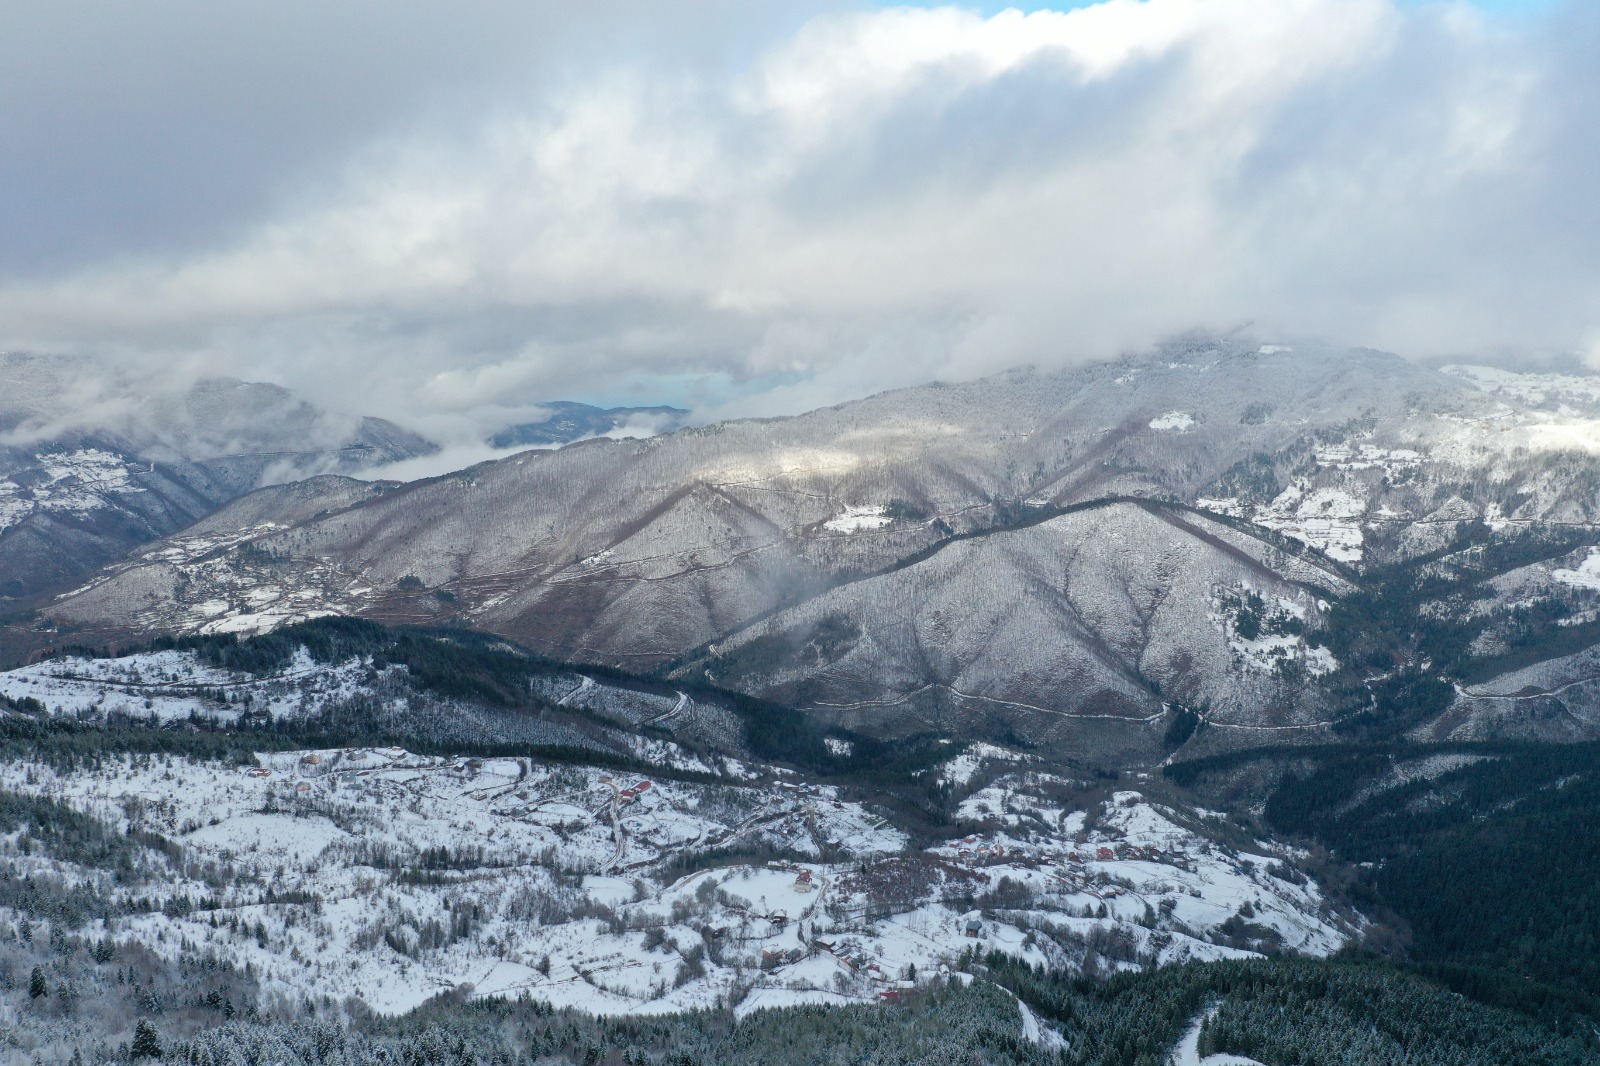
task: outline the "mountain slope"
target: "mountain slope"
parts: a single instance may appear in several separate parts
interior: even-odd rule
[[[93,360],[0,352],[0,603],[27,604],[46,591],[59,590],[140,545],[190,525],[222,504],[261,485],[331,470],[351,471],[429,452],[432,444],[380,418],[339,418],[273,385],[210,378],[179,389],[119,380],[113,368]]]
[[[517,456],[357,499],[336,484],[310,485],[294,517],[264,528],[260,501],[218,511],[204,536],[161,541],[49,607],[55,622],[109,632],[250,630],[320,613],[356,613],[391,622],[459,623],[507,635],[552,656],[652,669],[678,669],[713,645],[799,651],[819,625],[831,647],[871,633],[843,676],[868,685],[884,727],[909,728],[941,713],[912,691],[943,692],[975,716],[978,695],[1043,707],[1047,715],[1108,700],[1121,718],[1152,718],[1135,745],[1147,747],[1162,702],[1212,715],[1220,727],[1306,726],[1387,698],[1378,682],[1408,693],[1415,671],[1449,672],[1517,651],[1554,578],[1517,582],[1511,572],[1594,544],[1600,469],[1581,441],[1600,438],[1600,410],[1545,399],[1528,380],[1432,370],[1378,352],[1274,349],[1197,339],[1142,358],[1055,372],[1021,371],[968,383],[901,390],[791,418],[724,423],[643,440],[600,440]],[[985,603],[987,567],[1015,598],[962,629],[912,611],[897,637],[883,629],[875,594]],[[1296,644],[1327,612],[1286,588],[1297,581],[1323,588],[1338,607],[1355,588],[1385,612],[1383,626],[1342,623],[1327,635],[1339,670],[1318,681],[1323,654]],[[739,666],[741,685],[809,700],[798,687],[830,684],[814,661]],[[1135,498],[1176,502],[1179,508],[1114,507],[1040,528],[1039,521],[1089,502]],[[1096,581],[1124,582],[1112,612],[1073,597]],[[1095,546],[1073,572],[1065,545],[1038,541],[1069,529]],[[1401,628],[1424,626],[1473,635],[1450,649]],[[1158,600],[1161,625],[1136,641],[1126,636]],[[1059,677],[1094,678],[1068,699],[1047,692]],[[1396,729],[1420,725],[1418,713],[1383,710]],[[1545,627],[1584,648],[1588,628]],[[983,662],[1018,680],[993,690]],[[1007,710],[991,726],[1024,728]],[[1235,674],[1233,657],[1262,667]],[[860,588],[858,578],[901,572]],[[1304,682],[1299,696],[1272,688]]]
[[[1324,597],[1351,587],[1333,568],[1306,562],[1203,516],[1144,500],[1085,507],[1028,527],[958,541],[912,565],[833,589],[713,644],[700,665],[716,681],[819,712],[856,728],[1013,733],[1030,742],[1082,748],[1122,742],[1152,753],[1170,724],[1171,704],[1203,709],[1211,725],[1260,732],[1309,728],[1326,718],[1328,707],[1304,681],[1335,669],[1331,655],[1307,645],[1303,633],[1317,629]],[[1255,601],[1263,618],[1248,638],[1240,632],[1239,612]]]

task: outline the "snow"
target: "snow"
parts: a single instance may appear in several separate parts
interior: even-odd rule
[[[139,823],[183,847],[186,869],[231,868],[221,888],[171,870],[169,891],[216,902],[179,917],[157,911],[119,919],[119,929],[170,953],[186,941],[257,972],[269,993],[360,997],[379,1012],[402,1012],[443,991],[469,986],[475,996],[531,994],[554,1004],[616,1015],[696,1009],[728,1001],[755,977],[739,1013],[799,1003],[875,1002],[880,990],[913,971],[922,982],[954,967],[964,950],[998,948],[1041,965],[1075,965],[1056,942],[1027,930],[1048,922],[1082,937],[1097,927],[1116,927],[1152,962],[1248,957],[1252,952],[1198,938],[1251,902],[1257,923],[1278,931],[1287,949],[1325,956],[1350,934],[1327,919],[1314,883],[1298,887],[1260,874],[1266,855],[1233,856],[1178,824],[1136,792],[1117,793],[1087,834],[1084,811],[1060,809],[1043,798],[1062,778],[1023,770],[996,784],[1012,799],[1046,815],[1047,833],[1036,818],[974,840],[954,839],[923,852],[907,851],[907,836],[831,788],[799,782],[768,786],[694,784],[661,779],[613,811],[612,800],[640,783],[596,768],[527,759],[444,757],[387,748],[262,753],[251,769],[170,757],[112,757],[96,770],[61,771],[19,762],[0,767],[0,788],[53,797],[124,829]],[[755,843],[796,850],[814,837],[835,840],[844,860],[736,864],[673,877],[670,862],[689,853]],[[1003,878],[1028,886],[1032,898],[1021,911],[988,913],[976,941],[946,897],[967,899]],[[452,930],[464,906],[477,916],[467,934],[419,949],[424,929]],[[685,953],[708,941],[718,945],[702,976],[679,976]],[[1165,899],[1177,927],[1159,933],[1138,923]],[[266,890],[306,894],[315,905],[264,901]],[[1034,1018],[1029,1037],[1051,1047],[1056,1036]],[[39,872],[53,861],[35,855],[10,857]],[[892,908],[873,903],[894,892]]]
[[[1311,488],[1303,479],[1289,486],[1265,508],[1253,517],[1257,523],[1285,534],[1323,552],[1331,558],[1343,562],[1356,562],[1362,559],[1364,537],[1362,521],[1367,509],[1366,500],[1346,490],[1333,487]]]
[[[970,783],[974,775],[986,764],[998,761],[1012,762],[1025,761],[1032,757],[984,742],[972,742],[965,747],[960,754],[942,766],[939,773],[939,779],[950,784],[964,786]]]
[[[228,767],[171,761],[114,760],[103,774],[45,775],[33,785],[15,765],[4,770],[4,786],[55,793],[68,802],[121,822],[126,801],[136,796],[156,827],[201,861],[234,864],[246,875],[223,889],[222,913],[249,922],[286,914],[256,901],[249,874],[259,870],[279,890],[309,891],[322,900],[321,918],[311,926],[284,925],[270,950],[212,929],[205,913],[181,920],[154,913],[129,920],[137,928],[206,942],[241,962],[254,962],[270,985],[291,991],[343,994],[355,988],[379,1011],[407,1010],[441,989],[469,983],[481,994],[535,986],[555,1002],[624,1013],[705,1006],[726,991],[734,973],[723,969],[715,980],[661,996],[660,960],[642,958],[639,932],[613,933],[587,918],[536,928],[506,912],[521,892],[560,891],[560,867],[601,865],[613,852],[609,785],[599,771],[488,758],[475,770],[462,761],[386,750],[272,753],[257,758],[267,778]],[[578,898],[672,922],[672,890],[654,879],[650,857],[656,839],[724,845],[764,818],[782,818],[823,795],[783,797],[748,789],[719,790],[660,781],[622,811],[638,830],[625,833],[628,876],[589,874],[569,890]],[[352,946],[369,930],[410,930],[447,910],[451,898],[473,898],[489,915],[482,936],[414,962],[379,943],[369,950]],[[391,882],[381,891],[361,887],[379,873],[361,857],[376,849],[413,858],[428,849],[479,848],[493,876],[487,883],[446,873],[442,884]],[[733,890],[798,918],[820,898],[794,890],[795,873],[754,868],[732,878]],[[867,821],[853,806],[829,799],[814,815],[822,832],[837,832],[840,822]],[[696,812],[717,796],[719,807],[732,800],[754,815],[727,826]],[[886,846],[903,847],[904,837],[893,831],[876,835]],[[489,951],[489,937],[516,950],[504,957]],[[545,953],[554,959],[548,979],[534,965]],[[699,934],[682,928],[675,937],[686,945],[699,942]],[[196,884],[190,895],[204,898],[212,889]],[[853,854],[871,857],[871,841]]]
[[[1061,781],[1053,776],[1022,773],[1008,776],[971,798],[988,797],[992,822],[1016,827],[1027,823],[1037,829],[1039,818],[1011,818],[1009,811],[1026,809],[1043,815],[1043,822],[1060,824],[1046,839],[1023,839],[1006,831],[972,835],[931,850],[951,860],[1025,882],[1069,913],[1084,906],[1106,906],[1111,919],[1134,920],[1160,899],[1168,900],[1173,918],[1193,930],[1215,929],[1248,902],[1256,912],[1251,921],[1276,931],[1287,948],[1315,956],[1337,951],[1346,934],[1323,917],[1323,898],[1313,882],[1297,886],[1262,873],[1274,857],[1263,854],[1229,855],[1192,831],[1185,829],[1135,791],[1117,793],[1094,828],[1085,835],[1083,812],[1064,812],[1043,800],[1043,792]],[[1178,935],[1163,953],[1162,959],[1240,957],[1247,954]],[[966,820],[985,816],[964,803],[958,815]]]
[[[1465,381],[1486,392],[1511,398],[1525,403],[1537,405],[1565,399],[1600,402],[1600,375],[1571,375],[1554,373],[1520,372],[1479,365],[1448,365],[1441,368],[1442,372]]]
[[[613,906],[629,901],[633,896],[633,887],[631,882],[624,878],[611,876],[589,875],[584,878],[582,883],[584,891],[590,898],[598,902]]]
[[[1600,452],[1600,420],[1583,419],[1567,421],[1553,421],[1528,427],[1529,446],[1537,450],[1546,451],[1567,451]]]
[[[1575,587],[1600,591],[1600,548],[1591,547],[1587,555],[1576,568],[1559,568],[1551,570],[1550,575],[1556,581]]]
[[[1249,580],[1279,595],[1314,602],[1306,584],[1343,589],[1343,580],[1323,564],[1282,551],[1275,543],[1191,512],[1158,514],[1132,503],[1117,503],[1067,513],[1037,524],[953,543],[910,565],[835,587],[799,605],[779,611],[707,649],[707,664],[720,684],[785,700],[805,681],[805,704],[840,725],[870,724],[898,715],[959,714],[965,719],[1001,715],[1028,740],[1051,736],[1063,717],[1156,722],[1166,713],[1159,698],[1127,680],[1137,671],[1164,683],[1180,670],[1188,704],[1209,703],[1220,721],[1255,726],[1314,716],[1313,701],[1285,701],[1274,684],[1240,686],[1225,634],[1207,623],[1208,593],[1218,585]],[[837,616],[851,619],[861,632],[818,655],[802,654],[780,663],[744,652],[776,637],[803,648],[812,634]],[[1116,670],[1087,634],[1116,635],[1109,648],[1127,667]],[[938,676],[930,676],[930,654],[937,654]]]
[[[796,989],[769,987],[759,987],[735,1008],[735,1016],[741,1019],[758,1010],[810,1005],[836,1006],[859,1002],[858,998],[831,991],[819,989]]]
[[[37,476],[27,477],[14,471],[11,476],[0,480],[0,531],[36,512],[57,512],[81,515],[112,506],[109,496],[143,492],[144,488],[131,482],[129,465],[121,456],[96,448],[88,448],[67,452],[44,453],[36,457],[37,466],[26,472]]]
[[[1321,677],[1338,669],[1338,661],[1328,649],[1309,645],[1303,634],[1285,631],[1273,632],[1292,620],[1305,625],[1311,612],[1309,602],[1257,590],[1246,584],[1219,590],[1214,593],[1211,620],[1227,637],[1229,647],[1237,666],[1260,673],[1272,673],[1285,663],[1296,663],[1312,677]],[[1259,596],[1265,616],[1256,636],[1248,639],[1239,632],[1235,610],[1250,595]]]
[[[1024,1040],[1052,1051],[1064,1051],[1068,1044],[1058,1031],[1041,1021],[1021,999],[1016,999],[1022,1022]]]
[[[1245,508],[1237,497],[1207,497],[1203,496],[1196,499],[1195,506],[1200,509],[1237,517],[1245,517]]]
[[[1346,443],[1323,446],[1316,451],[1317,462],[1324,467],[1345,471],[1379,469],[1390,474],[1401,472],[1420,463],[1423,459],[1422,454],[1414,449],[1404,448],[1385,448],[1366,443]]]
[[[1149,428],[1160,431],[1181,431],[1186,430],[1195,424],[1195,419],[1190,413],[1176,410],[1162,414],[1149,422]]]
[[[33,697],[55,714],[118,713],[173,722],[195,716],[226,722],[234,721],[242,704],[275,718],[312,712],[329,702],[345,699],[368,686],[374,678],[368,665],[353,659],[336,666],[314,663],[302,648],[282,671],[261,676],[231,672],[206,666],[190,653],[166,651],[100,659],[73,657],[48,660],[0,673],[0,693],[14,699]],[[227,704],[215,699],[218,691],[227,695]]]
[[[844,511],[823,523],[823,528],[832,532],[850,533],[883,528],[891,523],[892,519],[886,515],[884,507],[847,507]]]
[[[1221,1053],[1211,1055],[1201,1058],[1199,1054],[1199,1042],[1205,1018],[1214,1013],[1213,1008],[1195,1019],[1169,1058],[1170,1066],[1265,1066],[1257,1060],[1243,1056]]]
[[[1257,671],[1270,672],[1281,661],[1299,661],[1311,676],[1323,676],[1337,670],[1338,662],[1327,648],[1308,646],[1302,637],[1291,635],[1261,635],[1253,639],[1245,639],[1235,632],[1230,634],[1229,643],[1241,661]]]
[[[324,616],[354,613],[377,597],[373,584],[325,558],[295,560],[296,566],[286,566],[268,552],[259,557],[249,552],[256,542],[280,528],[274,522],[264,522],[237,529],[183,534],[160,541],[58,601],[94,604],[102,601],[127,605],[133,623],[150,631],[249,635]],[[184,592],[167,600],[141,583],[155,577],[158,588],[180,587]]]

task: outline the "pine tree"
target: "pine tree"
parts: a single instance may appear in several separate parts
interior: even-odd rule
[[[35,966],[32,971],[29,984],[29,993],[31,998],[36,999],[46,996],[48,991],[43,971],[40,967]]]
[[[132,1057],[136,1059],[143,1057],[160,1058],[163,1053],[158,1034],[153,1025],[147,1020],[141,1020],[137,1025],[131,1049]]]

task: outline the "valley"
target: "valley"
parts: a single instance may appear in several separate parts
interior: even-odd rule
[[[122,1001],[203,1060],[230,1040],[300,1040],[314,1016],[343,1019],[327,1039],[416,1042],[421,1020],[469,1008],[550,1051],[648,1024],[731,1055],[699,1017],[753,1033],[791,1018],[844,1019],[1002,993],[1008,1006],[954,1040],[1004,1040],[1012,1060],[1134,1064],[1129,1054],[1243,1055],[1265,1064],[1310,1045],[1264,1021],[1264,1004],[1309,980],[1343,981],[1369,999],[1464,995],[1489,1047],[1544,1045],[1578,1062],[1591,1052],[1585,918],[1551,911],[1537,934],[1477,893],[1516,894],[1498,860],[1432,894],[1433,864],[1502,855],[1580,900],[1592,856],[1551,845],[1589,808],[1588,748],[1600,740],[1597,481],[1567,443],[1600,407],[1570,380],[1411,366],[1376,353],[1310,354],[1209,344],[1115,364],[902,391],[786,420],[734,423],[529,452],[408,485],[323,473],[242,493],[6,620],[0,706],[0,968],[28,961],[79,1005],[44,1015],[0,1002],[0,1020],[42,1061],[111,1032]],[[90,516],[151,491],[111,451],[58,455],[28,490],[27,515]],[[1466,912],[1522,955],[1452,936],[1449,911]],[[1365,1031],[1360,1012],[1324,1019],[1329,1047]],[[1135,1036],[1118,1017],[1136,1000],[1146,1020]],[[199,973],[212,991],[185,999],[183,975]],[[1421,1049],[1438,1032],[1385,1037]]]
[[[1600,4],[1578,0],[1071,0],[1061,3],[102,3],[87,10],[29,0],[0,6],[0,1066],[1600,1066],[1600,180]]]

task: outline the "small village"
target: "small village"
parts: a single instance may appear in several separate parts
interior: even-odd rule
[[[735,1003],[740,1012],[790,1004],[898,1000],[996,948],[1039,964],[1118,968],[1282,950],[1327,955],[1352,933],[1309,883],[1294,884],[1267,873],[1284,856],[1233,854],[1190,821],[1183,828],[1134,791],[1075,807],[1051,799],[1070,783],[1039,766],[1036,757],[990,744],[955,745],[936,773],[955,794],[958,835],[918,847],[869,804],[780,768],[724,761],[719,775],[662,737],[648,739],[650,772],[472,754],[426,754],[391,745],[259,753],[250,765],[231,769],[177,759],[131,760],[95,774],[16,770],[8,787],[48,794],[120,825],[164,834],[199,868],[231,869],[226,893],[199,881],[174,888],[183,902],[122,922],[155,943],[196,944],[247,967],[286,997],[358,993],[377,1011],[399,1011],[468,985],[476,995],[521,995],[612,1014],[651,1013]],[[7,683],[68,713],[119,706],[172,723],[252,705],[275,716],[303,713],[366,683],[359,663],[324,674],[315,691],[304,691],[298,659],[274,682],[207,696],[229,679],[170,651],[119,660],[80,660],[16,673]],[[551,698],[642,721],[690,725],[707,711],[680,695],[618,693],[577,674],[549,680]]]
[[[184,850],[189,868],[232,870],[225,892],[198,881],[174,886],[185,902],[117,921],[153,944],[199,945],[244,967],[284,996],[359,994],[377,1011],[402,1011],[443,992],[470,986],[473,995],[520,995],[612,1014],[652,1013],[734,1003],[740,1012],[790,1004],[897,1000],[997,949],[1034,962],[1119,968],[1284,949],[1328,955],[1351,934],[1309,883],[1296,884],[1267,873],[1273,854],[1239,855],[1173,822],[1136,792],[1116,793],[1096,811],[1048,810],[1052,832],[1025,831],[998,815],[986,827],[917,851],[883,816],[825,786],[772,770],[760,781],[712,783],[520,758],[424,755],[394,746],[259,754],[252,766],[234,769],[171,758],[129,760],[89,774],[13,766],[1,787],[44,794],[129,827],[162,834]],[[971,795],[1041,807],[1050,777],[1031,768],[1004,773]]]

